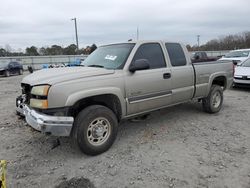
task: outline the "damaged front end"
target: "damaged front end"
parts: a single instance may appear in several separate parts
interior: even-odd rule
[[[38,109],[31,107],[30,102],[31,101],[33,100],[32,95],[34,98],[34,96],[31,91],[31,87],[30,86],[26,84],[22,84],[22,95],[18,96],[16,99],[16,109],[17,115],[24,117],[26,122],[33,128],[39,131],[44,133],[48,133],[57,136],[70,136],[71,130],[73,126],[74,118],[70,116],[62,116],[50,115],[42,112]]]

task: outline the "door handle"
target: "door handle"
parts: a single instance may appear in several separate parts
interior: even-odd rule
[[[164,73],[163,76],[164,79],[168,79],[171,78],[171,73]]]

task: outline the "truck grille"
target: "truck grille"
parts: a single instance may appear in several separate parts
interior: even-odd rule
[[[32,87],[28,84],[21,83],[22,90],[22,94],[25,95],[25,99],[26,99],[24,102],[24,103],[29,104],[30,103],[31,93],[31,89]]]

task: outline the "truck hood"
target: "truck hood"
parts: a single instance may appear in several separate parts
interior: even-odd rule
[[[235,69],[235,74],[233,75],[238,76],[250,76],[250,67],[245,67],[237,66]]]
[[[235,57],[229,58],[223,57],[218,60],[229,60],[234,61],[232,60],[239,61],[239,63],[238,64],[246,60],[247,59],[249,58],[247,57]]]
[[[51,85],[71,80],[83,78],[87,77],[91,77],[105,75],[112,74],[116,71],[102,68],[86,67],[65,67],[63,68],[57,68],[45,69],[37,71],[23,78],[22,83],[24,83],[32,85],[49,84]]]

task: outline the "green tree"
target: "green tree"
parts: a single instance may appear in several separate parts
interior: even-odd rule
[[[66,55],[76,55],[77,51],[77,46],[74,44],[72,44],[63,49],[63,54]]]
[[[31,56],[38,56],[39,54],[37,51],[37,47],[33,46],[29,47],[31,48],[27,47],[26,50],[26,55]]]
[[[0,48],[0,57],[3,57],[7,55],[6,50],[2,48]]]
[[[237,49],[250,48],[250,33],[249,31],[238,34],[230,35],[228,35],[223,37],[219,37],[219,39],[213,39],[204,44],[199,47],[196,45],[192,46],[190,50],[193,51],[201,50],[205,50],[209,51],[209,50],[213,51],[220,50],[232,50]]]
[[[92,44],[90,48],[91,48],[91,52],[89,53],[91,53],[97,49],[97,48],[96,44]]]
[[[45,47],[43,47],[39,49],[39,55],[43,55],[41,56],[45,55],[48,55]]]
[[[246,48],[249,48],[250,46],[250,32],[245,32],[244,35],[245,42],[246,46]]]
[[[52,45],[51,48],[47,49],[48,51],[49,49],[49,55],[62,55],[63,53],[63,48],[60,46],[56,45]]]

